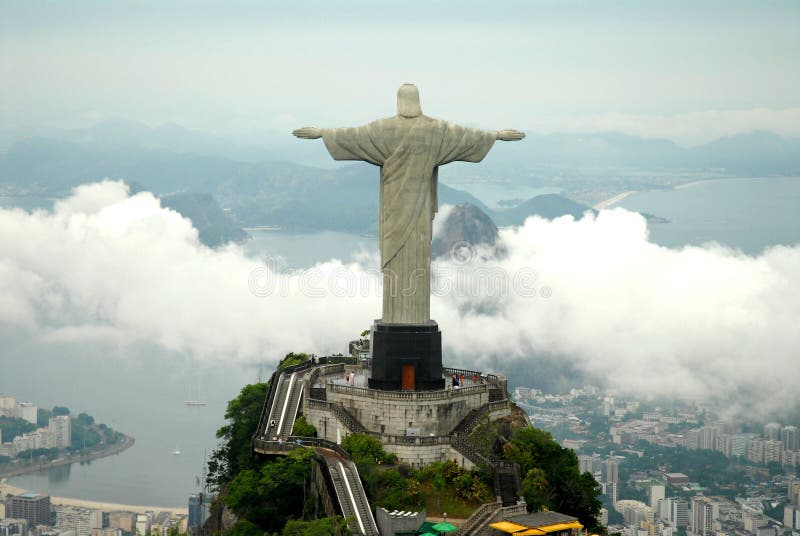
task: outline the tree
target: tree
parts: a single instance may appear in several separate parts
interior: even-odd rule
[[[265,536],[265,532],[255,524],[246,519],[239,519],[226,533],[227,536]]]
[[[216,436],[223,441],[219,448],[214,451],[208,464],[207,483],[215,490],[229,481],[242,469],[256,469],[258,464],[253,455],[251,439],[256,430],[269,389],[269,383],[259,383],[245,386],[240,392],[239,396],[228,403],[225,415],[227,423],[218,430]]]
[[[392,463],[397,460],[395,455],[387,453],[383,448],[383,446],[379,440],[367,434],[359,433],[357,434],[351,434],[345,437],[342,443],[343,448],[348,451],[356,462],[365,461],[369,461],[380,464],[387,463]]]
[[[52,409],[52,414],[55,416],[65,416],[70,415],[70,411],[69,408],[62,406],[54,406]]]
[[[440,469],[434,472],[432,480],[432,488],[436,496],[437,505],[437,509],[441,510],[441,494],[445,489],[447,483],[443,471]]]
[[[50,417],[53,415],[52,412],[43,408],[37,408],[37,424],[40,428],[48,425]]]
[[[289,520],[281,533],[281,536],[316,536],[320,535],[343,536],[350,534],[347,524],[347,520],[340,516],[325,518],[309,521],[293,520]]]
[[[278,370],[291,366],[296,365],[302,364],[309,361],[310,355],[306,353],[297,353],[291,352],[284,357],[280,362],[278,366]]]
[[[314,454],[311,449],[295,449],[269,463],[264,464],[259,470],[245,469],[238,472],[229,485],[226,494],[220,497],[240,518],[246,519],[266,531],[280,531],[291,517],[302,517],[305,513],[305,492],[311,472],[311,465]]]
[[[599,485],[591,474],[579,472],[578,460],[573,451],[562,447],[554,441],[550,433],[531,427],[517,430],[505,448],[505,457],[520,464],[521,475],[525,475],[522,482],[523,494],[530,508],[554,510],[564,514],[577,517],[589,531],[604,531],[598,520],[601,504],[598,498],[601,491]]]
[[[87,426],[93,425],[94,423],[94,418],[86,413],[82,412],[78,414],[77,418],[77,422],[82,425]]]
[[[304,415],[295,421],[292,432],[292,435],[298,436],[309,437],[316,437],[317,433],[316,428],[307,421]]]
[[[0,417],[0,429],[2,432],[2,438],[4,442],[11,442],[16,437],[35,430],[37,426],[25,420],[13,417],[4,417]]]

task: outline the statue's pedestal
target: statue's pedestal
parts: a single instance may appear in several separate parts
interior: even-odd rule
[[[436,322],[432,321],[425,324],[388,324],[376,319],[371,331],[371,342],[372,366],[369,387],[373,389],[397,391],[424,391],[445,389],[445,382],[442,375],[442,356],[441,333]]]

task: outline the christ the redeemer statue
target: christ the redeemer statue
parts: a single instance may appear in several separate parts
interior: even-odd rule
[[[309,127],[297,129],[292,133],[299,138],[314,139],[322,137],[329,153],[336,160],[361,160],[380,166],[380,199],[379,234],[383,280],[383,298],[382,321],[388,324],[425,324],[430,322],[430,279],[432,222],[437,209],[437,181],[438,167],[453,161],[481,162],[497,140],[512,141],[524,139],[524,133],[514,130],[486,131],[464,127],[423,115],[416,86],[404,83],[398,91],[398,112],[396,116],[377,120],[361,127],[328,129]]]

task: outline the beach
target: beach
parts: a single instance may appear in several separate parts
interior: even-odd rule
[[[599,211],[605,209],[610,208],[614,205],[622,200],[628,196],[637,192],[632,190],[633,191],[626,191],[616,195],[610,198],[595,204],[592,208]]]
[[[120,511],[125,511],[137,513],[144,513],[148,511],[159,512],[168,512],[173,515],[188,515],[188,506],[185,508],[133,505],[102,502],[51,496],[51,505],[64,505],[81,507],[100,510],[105,512]],[[19,495],[30,491],[6,484],[5,479],[0,483],[0,493],[5,498],[6,495]]]

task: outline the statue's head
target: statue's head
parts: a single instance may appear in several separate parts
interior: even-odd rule
[[[397,102],[398,100],[398,115],[408,118],[416,117],[422,114],[418,89],[415,85],[408,83],[401,85],[398,91]]]

